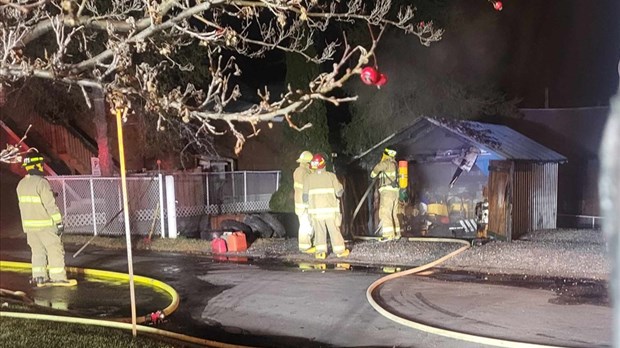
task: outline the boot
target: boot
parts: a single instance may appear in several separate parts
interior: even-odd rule
[[[351,252],[347,249],[345,249],[342,253],[338,254],[335,255],[339,258],[347,257],[350,253]]]
[[[34,277],[30,278],[29,282],[31,286],[35,287],[39,287],[40,285],[38,284],[43,284],[49,281],[49,280],[44,277],[40,276],[42,277]]]
[[[300,250],[304,253],[308,254],[312,254],[316,252],[316,247],[311,247],[309,248],[304,250]]]
[[[73,279],[66,279],[64,280],[53,280],[55,281],[50,280],[43,283],[39,283],[38,282],[37,287],[72,287],[77,285],[77,280]]]
[[[326,259],[326,252],[319,252],[315,253],[315,258],[318,259]]]

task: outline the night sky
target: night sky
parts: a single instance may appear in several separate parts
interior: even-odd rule
[[[499,83],[509,94],[523,98],[522,107],[544,107],[544,88],[549,87],[549,107],[571,107],[608,105],[610,97],[615,93],[618,85],[618,61],[620,57],[620,0],[598,0],[510,1],[504,1],[504,10],[500,13],[503,30],[499,30],[509,43],[502,60],[506,65]]]
[[[545,1],[525,0],[503,0],[503,11],[494,11],[490,2],[483,0],[433,0],[439,23],[446,30],[443,40],[424,48],[412,35],[403,35],[391,30],[380,43],[377,53],[380,69],[388,74],[392,88],[405,88],[422,68],[425,73],[460,81],[464,85],[478,84],[503,92],[510,99],[520,99],[519,108],[545,108],[545,89],[548,88],[548,104],[552,108],[582,107],[607,105],[618,86],[618,61],[620,57],[620,0],[549,0]],[[285,75],[285,60],[281,52],[272,52],[260,61],[239,58],[244,70],[243,82],[252,92],[264,83],[281,85]],[[420,8],[417,20],[429,20],[429,14],[423,12],[426,2],[411,1]]]
[[[618,83],[617,65],[620,58],[620,0],[557,0],[539,1],[527,0],[503,0],[503,12],[494,11],[489,2],[478,0],[447,1],[441,11],[441,24],[446,30],[443,40],[428,47],[423,47],[410,37],[398,35],[390,36],[380,44],[379,59],[380,65],[391,77],[391,83],[406,89],[407,82],[422,71],[469,84],[483,84],[506,94],[509,99],[519,98],[519,108],[541,108],[545,106],[545,88],[549,89],[549,108],[608,105],[610,97],[615,93]]]

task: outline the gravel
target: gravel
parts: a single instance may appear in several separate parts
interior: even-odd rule
[[[462,270],[495,274],[516,274],[608,280],[611,269],[611,263],[607,251],[606,242],[602,232],[598,230],[557,229],[537,231],[524,236],[519,240],[511,242],[492,241],[481,246],[469,248],[439,265],[439,267],[454,270]],[[462,247],[460,243],[412,241],[402,239],[396,242],[381,243],[374,241],[358,241],[352,245],[350,256],[345,259],[338,259],[331,253],[325,262],[344,262],[355,264],[368,264],[378,266],[417,266],[430,262]],[[258,239],[245,254],[252,257],[271,258],[281,258],[291,261],[305,261],[314,260],[313,256],[298,253],[296,240]]]
[[[544,276],[603,280],[608,280],[611,270],[611,259],[608,254],[606,241],[601,230],[567,229],[537,231],[527,234],[519,240],[511,242],[492,241],[481,246],[474,246],[441,263],[437,267],[452,270],[460,270],[496,274]],[[324,263],[345,263],[381,267],[391,266],[412,267],[423,265],[461,248],[463,244],[452,242],[413,241],[402,239],[398,241],[384,243],[362,240],[346,243],[352,252],[349,257],[341,259],[330,253]],[[228,256],[239,256],[259,258],[273,258],[293,262],[316,262],[314,255],[299,253],[296,239],[273,238],[256,240],[246,252],[228,253]],[[147,245],[140,239],[134,244],[134,248],[165,252],[179,252],[209,255],[211,250],[209,241],[180,238],[174,240],[157,238]],[[125,241],[121,238],[101,238],[93,239],[91,246],[116,249],[125,249]],[[63,241],[68,244],[82,245],[91,237],[79,236],[63,236]]]

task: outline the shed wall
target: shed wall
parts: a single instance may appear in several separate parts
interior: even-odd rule
[[[513,180],[514,162],[506,160],[492,160],[489,165],[488,193],[489,209],[489,217],[488,232],[503,240],[511,241],[513,239],[512,234],[512,226],[511,222],[512,216],[512,210]]]
[[[557,219],[558,191],[558,163],[550,163],[540,164],[517,161],[515,163],[514,176],[513,217],[512,221],[513,225],[513,234],[512,239],[516,239],[520,236],[528,232],[543,229],[552,229],[556,228]]]

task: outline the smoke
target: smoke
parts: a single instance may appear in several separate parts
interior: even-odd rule
[[[388,83],[379,90],[365,85],[360,82],[351,85],[351,92],[359,96],[359,100],[351,105],[354,116],[343,132],[348,151],[356,153],[379,141],[393,132],[406,126],[419,116],[435,116],[465,118],[478,118],[482,116],[499,114],[507,116],[517,112],[514,102],[505,107],[506,100],[495,87],[502,73],[502,63],[506,54],[506,33],[501,24],[501,16],[484,1],[448,2],[437,24],[446,29],[443,40],[428,47],[420,45],[414,37],[389,32],[379,44],[377,56],[378,69],[388,76]]]
[[[388,36],[381,44],[378,58],[379,68],[390,76],[389,90],[409,90],[412,83],[440,93],[445,88],[437,83],[443,80],[451,81],[465,87],[494,85],[501,73],[503,57],[506,51],[506,34],[501,24],[501,14],[490,9],[485,1],[460,1],[451,3],[440,20],[446,30],[442,40],[428,47],[421,46],[411,36],[397,35]]]

